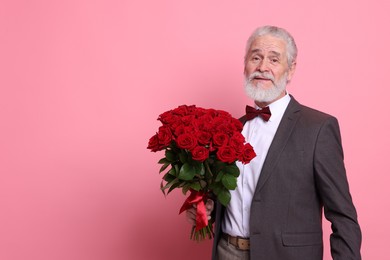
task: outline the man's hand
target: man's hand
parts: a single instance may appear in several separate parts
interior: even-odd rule
[[[189,223],[193,225],[194,227],[196,224],[196,206],[194,203],[193,208],[188,209],[186,212],[186,217]],[[206,213],[209,220],[211,217],[210,215],[214,208],[214,201],[210,199],[208,199],[205,205],[206,209]]]

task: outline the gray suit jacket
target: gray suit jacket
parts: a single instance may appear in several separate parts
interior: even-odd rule
[[[360,260],[361,233],[356,212],[350,193],[343,160],[343,153],[339,128],[337,119],[331,116],[299,104],[293,97],[285,112],[265,160],[252,202],[250,218],[250,255],[252,260],[323,260],[322,221],[322,210],[324,209],[325,216],[332,224],[332,233],[330,238],[332,255],[334,260]],[[217,202],[216,209],[215,236],[213,250],[213,258],[215,260],[216,246],[221,234],[220,224],[224,213],[224,208]]]

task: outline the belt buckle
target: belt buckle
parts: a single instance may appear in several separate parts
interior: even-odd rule
[[[249,239],[245,239],[243,238],[237,237],[237,241],[236,239],[237,244],[236,247],[241,250],[249,250],[250,248],[250,244]]]

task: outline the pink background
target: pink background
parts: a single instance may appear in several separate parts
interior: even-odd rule
[[[390,152],[389,93],[388,81],[390,56],[389,19],[390,4],[388,0],[268,1],[199,0],[195,1],[98,1],[94,0],[42,1],[1,0],[0,8],[0,260],[111,260],[136,259],[210,259],[211,242],[198,244],[188,240],[190,227],[178,211],[185,197],[178,191],[165,198],[159,190],[158,160],[163,155],[150,153],[146,148],[149,137],[155,133],[159,124],[156,120],[159,113],[182,104],[193,104],[227,110],[237,117],[241,115],[246,104],[252,104],[243,92],[242,81],[244,46],[248,35],[259,25],[272,24],[287,28],[295,37],[299,50],[297,72],[288,90],[301,102],[337,116],[340,122],[350,185],[363,233],[363,259],[388,259],[390,177],[389,156]],[[325,259],[330,259],[328,237],[325,241]],[[329,224],[324,222],[327,237],[329,233]]]

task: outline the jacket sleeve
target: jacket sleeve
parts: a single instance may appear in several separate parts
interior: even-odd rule
[[[323,123],[318,133],[314,156],[314,170],[316,185],[324,207],[325,218],[331,222],[332,233],[330,238],[331,248],[331,253],[334,260],[361,260],[360,252],[361,242],[361,231],[358,223],[356,210],[353,204],[349,189],[344,163],[343,152],[339,127],[337,119],[333,117],[328,117]]]

